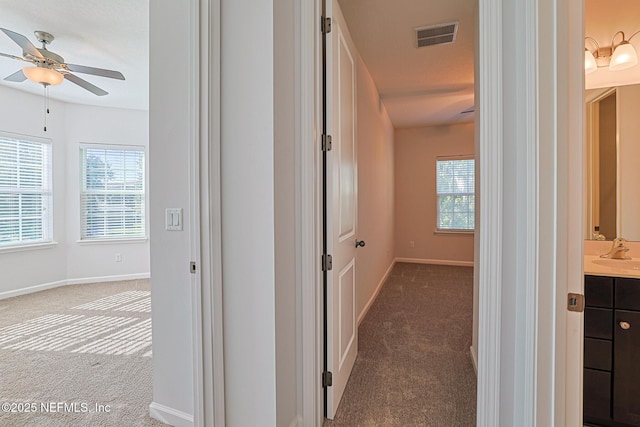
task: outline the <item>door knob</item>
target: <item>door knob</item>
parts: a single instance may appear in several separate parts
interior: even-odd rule
[[[360,241],[356,239],[355,244],[356,248],[359,247],[364,247],[365,245],[365,241]]]
[[[630,323],[629,323],[625,321],[621,321],[619,324],[619,325],[623,330],[627,330],[630,329]]]

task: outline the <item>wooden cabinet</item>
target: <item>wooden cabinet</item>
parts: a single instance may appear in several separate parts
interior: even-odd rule
[[[586,425],[621,427],[640,426],[640,279],[616,278],[596,276],[585,276],[585,323],[583,391],[584,395],[584,421]]]

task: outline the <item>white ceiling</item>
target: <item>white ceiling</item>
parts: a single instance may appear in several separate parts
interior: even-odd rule
[[[62,56],[69,63],[121,71],[127,80],[123,81],[85,74],[75,73],[80,77],[107,91],[108,95],[99,97],[68,81],[49,89],[49,97],[67,102],[125,108],[148,109],[148,71],[149,33],[148,18],[149,0],[0,0],[0,27],[25,35],[37,48],[41,47],[33,35],[34,30],[44,30],[54,35],[55,39],[48,49]],[[0,84],[42,95],[43,87],[28,80],[21,83],[6,82],[2,79],[28,64],[0,56]],[[22,49],[0,31],[0,52],[22,57]]]
[[[610,46],[612,38],[617,31],[623,31],[627,38],[640,29],[640,0],[585,0],[585,35],[594,38],[601,47]],[[640,83],[640,63],[630,69],[612,72],[605,68],[600,68],[596,71],[585,76],[585,87],[589,89]],[[637,34],[630,42],[640,55],[640,34]],[[593,51],[594,45],[587,41],[586,47]],[[614,43],[620,43],[621,37],[617,36]]]
[[[474,114],[460,114],[474,105],[474,39],[475,31],[474,12],[478,0],[440,0],[436,1],[414,0],[338,0],[353,39],[376,85],[395,128],[422,126],[473,121]],[[414,28],[416,28],[459,21],[457,37],[453,44],[416,48]]]

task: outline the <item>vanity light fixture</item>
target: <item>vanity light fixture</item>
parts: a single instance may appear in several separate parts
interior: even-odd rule
[[[585,46],[585,73],[588,74],[593,72],[602,67],[608,67],[610,71],[617,71],[627,69],[635,66],[638,62],[638,57],[635,48],[628,42],[635,36],[640,33],[640,30],[634,33],[628,38],[625,37],[625,33],[621,31],[616,32],[613,37],[610,46],[600,47],[597,41],[591,37],[585,37],[585,41],[591,41],[596,48],[593,52]],[[622,35],[622,40],[616,44],[615,41],[618,35]]]

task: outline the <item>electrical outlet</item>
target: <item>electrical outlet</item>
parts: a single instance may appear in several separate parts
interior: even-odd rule
[[[415,247],[415,243],[414,241],[410,241],[409,244],[410,247],[413,248]]]
[[[115,262],[121,262],[122,260],[121,253],[116,253],[115,256]]]

